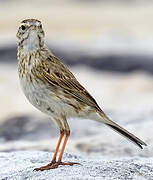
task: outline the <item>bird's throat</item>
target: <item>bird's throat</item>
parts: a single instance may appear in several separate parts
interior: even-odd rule
[[[36,31],[30,31],[26,39],[24,39],[22,46],[23,44],[23,51],[26,53],[32,53],[36,51],[40,48],[40,45],[38,35]]]

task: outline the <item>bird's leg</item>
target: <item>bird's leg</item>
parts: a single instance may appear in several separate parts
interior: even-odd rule
[[[66,131],[66,137],[65,137],[63,145],[58,159],[57,164],[58,165],[70,165],[71,166],[75,164],[79,164],[80,166],[80,163],[74,162],[62,162],[62,159],[63,155],[67,142],[70,135],[70,130],[68,131]],[[56,167],[55,166],[55,168],[56,168]]]
[[[56,148],[52,161],[48,165],[38,168],[37,168],[33,170],[40,171],[38,170],[42,171],[45,170],[54,169],[58,167],[60,165],[69,165],[71,166],[75,164],[79,164],[80,163],[72,162],[62,162],[62,159],[64,152],[68,139],[70,135],[70,129],[65,116],[63,116],[62,120],[62,124],[60,120],[59,122],[59,119],[56,119],[54,118],[57,124],[61,130],[60,133],[61,134]],[[59,155],[58,161],[56,161],[56,157],[59,150],[60,145],[63,138],[64,134],[66,135],[65,137],[61,151]]]
[[[50,167],[54,164],[56,164],[56,157],[59,150],[60,145],[62,140],[64,136],[64,130],[60,130],[60,137],[58,141],[58,143],[56,147],[56,149],[53,157],[51,163],[50,163],[45,166],[43,166],[39,168],[35,168],[34,170],[39,171],[40,170],[41,171],[50,169]]]
[[[61,130],[60,133],[60,137],[58,141],[58,144],[57,144],[55,152],[51,162],[52,163],[56,162],[56,157],[59,150],[60,145],[62,140],[64,136],[64,130]]]
[[[66,133],[66,137],[65,137],[63,145],[58,159],[58,162],[61,162],[64,152],[68,139],[70,135],[70,131],[67,131]]]
[[[63,132],[62,130],[61,135],[58,142],[53,158],[51,162],[52,163],[47,164],[49,165],[43,166],[39,168],[34,169],[34,170],[39,171],[39,170],[42,171],[52,169],[58,168],[59,165],[69,165],[71,166],[75,164],[79,164],[80,166],[80,163],[74,162],[62,162],[62,159],[64,152],[68,139],[70,135],[70,131],[66,131],[66,137],[65,137],[63,145],[59,156],[58,161],[56,161],[57,151],[58,153],[59,147],[60,145],[64,135],[64,130]]]

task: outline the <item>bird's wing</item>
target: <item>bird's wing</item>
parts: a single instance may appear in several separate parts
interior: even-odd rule
[[[46,66],[42,66],[41,71],[41,73],[45,80],[49,83],[61,89],[70,95],[71,95],[77,99],[77,100],[82,102],[88,105],[97,108],[95,109],[100,109],[93,97],[89,94],[87,90],[80,84],[74,76],[69,70],[59,59],[54,56],[51,56],[44,61],[45,65]]]

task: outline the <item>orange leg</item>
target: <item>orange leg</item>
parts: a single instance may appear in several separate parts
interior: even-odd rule
[[[74,162],[62,162],[62,159],[64,152],[68,139],[70,135],[70,131],[67,131],[66,134],[66,136],[61,150],[58,161],[57,162],[58,165],[70,165],[71,166],[75,164],[79,164],[80,166],[80,163]],[[57,167],[58,167],[58,166],[57,165]],[[56,167],[55,166],[55,168],[56,168]]]
[[[60,145],[64,135],[64,132],[62,132],[57,145],[52,161],[48,165],[38,168],[37,168],[33,170],[40,171],[38,170],[42,171],[45,170],[54,169],[58,167],[60,165],[69,165],[71,166],[75,164],[79,164],[81,163],[71,162],[63,162],[61,161],[63,156],[64,151],[69,137],[70,135],[70,131],[68,131],[66,132],[66,136],[64,140],[64,141],[59,157],[58,161],[56,163],[56,158]]]
[[[64,136],[64,130],[61,130],[60,133],[60,137],[58,141],[58,144],[57,144],[55,152],[53,157],[51,163],[48,164],[48,165],[40,167],[41,168],[36,168],[33,170],[39,171],[40,170],[44,170],[49,166],[50,166],[55,163],[56,163],[56,157],[59,150],[60,145],[62,140]]]
[[[56,157],[59,150],[60,145],[64,135],[64,131],[60,131],[60,137],[58,141],[58,144],[57,144],[55,152],[53,157],[52,162],[56,162]]]
[[[61,162],[64,152],[68,139],[70,135],[70,131],[66,132],[66,137],[65,137],[63,145],[59,156],[58,162]]]

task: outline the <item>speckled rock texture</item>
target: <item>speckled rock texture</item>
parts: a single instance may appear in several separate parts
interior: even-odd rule
[[[72,155],[67,153],[64,154],[64,161],[73,161],[80,162],[82,165],[66,166],[60,166],[59,168],[41,172],[42,171],[33,171],[34,168],[48,164],[52,154],[48,152],[38,151],[15,151],[17,152],[6,153],[0,152],[0,175],[1,179],[6,180],[29,180],[33,179],[38,180],[50,180],[48,179],[57,180],[67,180],[71,179],[76,180],[88,179],[92,180],[96,179],[111,180],[117,179],[118,180],[125,180],[137,179],[141,180],[148,179],[153,179],[153,158],[139,158],[141,157],[128,158],[110,159],[102,157],[90,157],[76,155]]]

